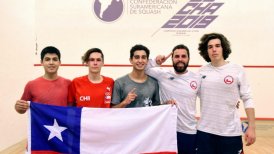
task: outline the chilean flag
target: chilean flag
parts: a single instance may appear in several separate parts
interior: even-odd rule
[[[51,154],[63,153],[74,154],[142,154],[173,154],[177,153],[176,125],[177,121],[177,110],[175,106],[165,105],[151,107],[133,108],[87,108],[51,106],[38,103],[30,102],[30,109],[28,145],[28,152],[34,154],[40,154],[44,153]]]

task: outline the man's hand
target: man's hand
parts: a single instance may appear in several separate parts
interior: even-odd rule
[[[124,105],[128,105],[129,104],[133,101],[134,101],[137,96],[138,95],[134,92],[136,92],[136,88],[133,88],[128,94],[126,98],[125,98],[123,102],[124,102]]]
[[[244,138],[245,136],[246,146],[249,146],[253,144],[253,142],[254,144],[256,140],[255,129],[254,127],[248,127],[246,132],[245,133]]]
[[[26,112],[29,107],[29,103],[27,101],[21,100],[17,100],[15,105],[15,109],[18,113],[22,114]]]
[[[172,52],[170,53],[166,56],[162,55],[158,55],[156,58],[156,62],[158,65],[162,65],[172,54]]]
[[[163,103],[168,104],[172,104],[172,106],[177,104],[176,101],[177,100],[172,99],[171,100],[167,100],[167,101]]]

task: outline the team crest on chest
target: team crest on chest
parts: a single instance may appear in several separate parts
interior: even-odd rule
[[[234,82],[234,78],[231,76],[229,75],[224,78],[224,82],[227,84],[232,84]]]
[[[197,88],[197,82],[195,81],[191,81],[190,83],[190,87],[194,90],[198,89]]]
[[[109,104],[111,101],[111,87],[106,87],[105,97],[105,101],[104,99],[105,104]]]

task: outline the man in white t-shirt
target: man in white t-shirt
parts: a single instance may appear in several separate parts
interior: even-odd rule
[[[195,117],[196,109],[196,101],[197,95],[200,85],[200,76],[188,70],[188,65],[190,57],[189,50],[185,45],[181,44],[174,47],[171,53],[167,56],[157,56],[157,58],[153,60],[149,60],[149,63],[146,68],[146,74],[151,76],[158,80],[159,85],[161,102],[166,102],[176,104],[178,108],[177,127],[177,138],[178,154],[195,154],[196,144],[196,126],[197,122]],[[155,66],[159,66],[169,58],[172,55],[172,63],[174,69],[169,69]]]
[[[246,146],[254,143],[256,138],[255,131],[255,116],[254,105],[251,97],[249,85],[246,78],[244,69],[241,65],[234,64],[226,60],[231,52],[230,43],[224,35],[217,33],[213,33],[209,34],[205,34],[201,39],[199,45],[200,55],[209,63],[201,68],[199,72],[202,77],[200,92],[201,108],[201,117],[198,123],[197,140],[197,154],[238,154],[243,153],[242,132],[239,109],[236,107],[237,103],[240,99],[243,101],[249,125],[245,133]]]

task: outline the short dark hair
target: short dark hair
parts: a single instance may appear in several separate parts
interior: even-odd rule
[[[51,46],[48,46],[44,48],[41,52],[40,57],[41,55],[41,59],[43,62],[43,59],[47,53],[52,54],[56,54],[58,56],[59,62],[61,59],[61,54],[59,50],[55,47]]]
[[[199,54],[206,60],[204,61],[210,62],[211,62],[211,61],[208,54],[208,42],[213,39],[219,39],[221,41],[221,45],[223,49],[223,57],[225,61],[229,56],[232,51],[231,50],[230,43],[224,35],[219,33],[208,33],[210,34],[206,34],[201,37],[198,49],[200,51]]]
[[[85,64],[83,63],[88,63],[90,54],[95,53],[95,52],[100,53],[103,61],[104,61],[104,55],[101,49],[97,48],[92,48],[87,51],[86,52],[82,57],[82,63]]]
[[[172,51],[172,56],[173,58],[174,51],[177,49],[185,49],[187,52],[188,57],[190,58],[190,55],[188,47],[182,44],[178,44],[180,45],[175,46]]]
[[[140,50],[144,50],[146,52],[147,58],[148,60],[150,52],[148,48],[140,44],[136,44],[138,45],[133,46],[130,51],[130,59],[132,59],[134,55],[135,51]]]

